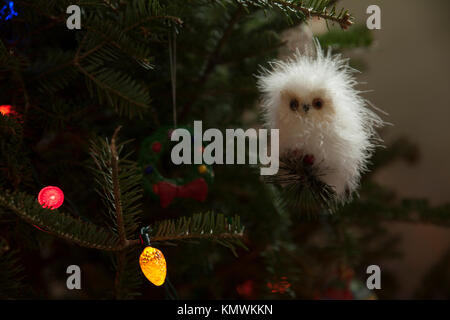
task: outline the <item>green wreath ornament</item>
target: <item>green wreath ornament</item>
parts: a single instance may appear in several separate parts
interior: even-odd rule
[[[152,135],[148,137],[142,142],[139,154],[138,162],[143,172],[143,185],[146,192],[155,199],[159,198],[161,207],[165,208],[169,206],[175,198],[190,198],[202,202],[206,200],[209,188],[214,180],[214,172],[211,165],[203,164],[191,164],[184,177],[168,178],[161,174],[160,169],[162,164],[162,157],[168,155],[175,144],[170,138],[173,131],[172,126],[161,126]],[[192,138],[193,134],[191,127],[179,127],[186,129],[191,133]],[[203,152],[203,145],[201,150],[197,150],[197,152]]]

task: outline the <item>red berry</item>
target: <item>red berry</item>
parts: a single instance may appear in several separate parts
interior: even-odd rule
[[[158,142],[154,142],[152,145],[152,150],[157,153],[159,153],[161,151],[162,145],[161,143],[157,141]]]
[[[305,155],[303,159],[303,162],[308,165],[313,165],[315,160],[314,156],[312,155]]]

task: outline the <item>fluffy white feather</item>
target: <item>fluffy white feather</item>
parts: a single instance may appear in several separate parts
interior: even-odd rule
[[[361,173],[366,170],[366,166],[376,144],[379,140],[374,128],[382,126],[383,122],[377,115],[368,108],[368,102],[360,96],[360,92],[355,87],[357,81],[353,75],[355,71],[348,64],[348,60],[338,55],[332,55],[330,51],[324,53],[316,40],[315,47],[305,54],[298,53],[289,61],[275,61],[270,64],[271,70],[265,69],[258,79],[258,85],[263,95],[262,108],[267,128],[278,128],[280,133],[280,155],[289,150],[299,150],[304,154],[314,155],[314,165],[319,167],[323,174],[319,179],[334,188],[339,199],[343,201],[346,195],[355,191],[359,184]]]

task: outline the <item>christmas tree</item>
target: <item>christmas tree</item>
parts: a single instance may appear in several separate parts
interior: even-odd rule
[[[371,178],[376,171],[394,160],[415,161],[418,153],[414,145],[402,139],[384,148],[377,148],[356,195],[343,204],[332,200],[333,191],[318,180],[307,161],[284,161],[285,169],[311,179],[296,181],[295,188],[285,189],[283,177],[263,179],[254,165],[174,165],[170,160],[172,129],[185,128],[192,132],[193,121],[201,120],[204,128],[259,128],[262,123],[259,117],[257,74],[260,67],[283,54],[287,44],[285,30],[300,32],[314,19],[327,22],[329,29],[317,39],[324,49],[343,54],[349,48],[371,46],[372,36],[366,26],[354,25],[350,13],[333,0],[251,0],[193,1],[131,0],[18,0],[1,2],[0,82],[0,298],[165,299],[317,299],[375,298],[375,294],[358,289],[365,287],[366,267],[379,257],[395,254],[395,239],[387,236],[383,222],[395,220],[450,225],[449,206],[432,207],[422,199],[401,199]],[[68,267],[75,265],[81,270],[81,290],[68,290]],[[67,9],[78,5],[80,26],[76,26],[77,8]],[[389,298],[389,289],[377,295]],[[449,265],[448,258],[435,268]],[[448,287],[437,295],[448,295]]]

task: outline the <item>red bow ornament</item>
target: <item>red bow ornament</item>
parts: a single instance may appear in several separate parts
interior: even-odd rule
[[[206,200],[208,192],[208,186],[206,182],[203,178],[199,178],[184,185],[180,186],[167,182],[161,181],[153,185],[153,190],[155,194],[159,195],[160,199],[160,203],[161,207],[165,208],[170,205],[174,198],[190,198],[202,202]]]

